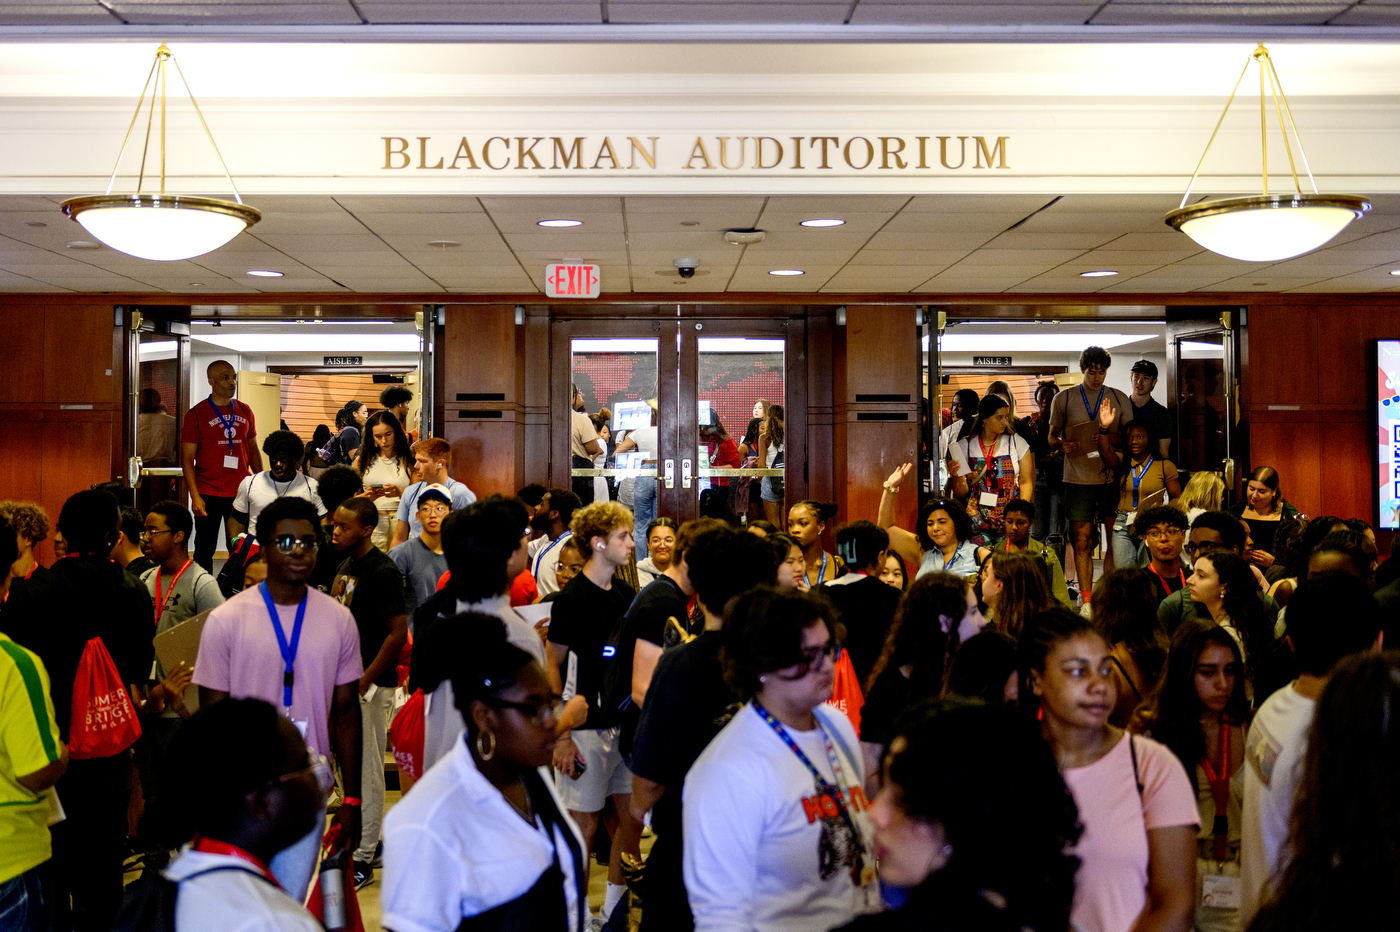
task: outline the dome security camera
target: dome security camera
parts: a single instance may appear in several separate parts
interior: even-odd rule
[[[681,278],[688,279],[693,277],[700,262],[698,258],[677,258],[673,260],[673,265],[676,267]]]

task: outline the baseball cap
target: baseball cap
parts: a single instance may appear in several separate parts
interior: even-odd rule
[[[430,496],[438,498],[450,507],[452,503],[450,491],[443,485],[439,483],[433,483],[426,486],[420,491],[415,503],[415,507],[419,506]]]
[[[1144,359],[1140,359],[1131,366],[1130,372],[1135,373],[1143,373],[1154,379],[1158,377],[1158,370],[1156,365],[1151,361]]]

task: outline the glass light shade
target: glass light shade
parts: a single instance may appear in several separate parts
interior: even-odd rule
[[[158,261],[176,261],[203,255],[222,246],[260,219],[260,212],[250,206],[213,198],[151,195],[96,195],[69,199],[62,204],[62,210],[101,242],[118,251],[143,259]]]
[[[1372,207],[1364,198],[1351,195],[1316,194],[1282,196],[1264,195],[1208,201],[1173,211],[1166,216],[1165,223],[1186,234],[1203,247],[1215,253],[1240,260],[1259,262],[1286,260],[1319,248],[1334,238],[1353,220],[1361,216]]]

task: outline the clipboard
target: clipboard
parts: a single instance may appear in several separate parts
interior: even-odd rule
[[[1167,503],[1166,502],[1167,491],[1164,487],[1154,492],[1147,495],[1139,495],[1139,503],[1136,510],[1139,513],[1153,507]]]
[[[1097,438],[1100,425],[1097,420],[1092,420],[1066,427],[1062,439],[1079,442],[1081,451],[1076,457],[1086,457],[1097,452]]]
[[[533,626],[538,626],[543,622],[546,629],[552,614],[553,602],[541,602],[528,605],[515,607],[513,610]]]
[[[196,661],[203,628],[212,609],[194,616],[153,638],[153,647],[162,667],[167,673],[182,662],[193,669]],[[191,713],[198,711],[198,689],[192,682],[186,690],[185,703]]]

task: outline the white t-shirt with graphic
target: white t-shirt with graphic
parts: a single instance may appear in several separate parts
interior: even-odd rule
[[[828,847],[824,858],[823,817],[838,815],[833,801],[818,796],[811,772],[753,708],[746,704],[703,752],[686,776],[683,793],[684,877],[697,932],[799,932],[838,927],[862,913],[880,909],[877,884],[857,887],[852,878],[849,852]],[[813,711],[821,727],[805,732],[788,729],[788,733],[829,784],[837,785],[822,733],[828,734],[843,772],[846,804],[864,840],[867,864],[873,865],[872,829],[865,811],[864,772],[858,737],[848,719],[835,708],[821,706]]]

